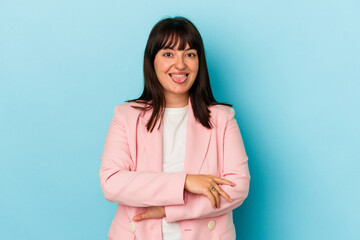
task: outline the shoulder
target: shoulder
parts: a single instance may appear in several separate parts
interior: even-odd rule
[[[114,118],[116,118],[120,120],[131,119],[137,118],[138,117],[143,114],[143,111],[134,107],[144,107],[144,105],[140,103],[132,102],[128,102],[126,103],[120,104],[115,106],[114,109]]]
[[[229,119],[233,118],[235,114],[235,110],[231,107],[226,105],[216,104],[218,105],[211,105],[210,104],[209,109],[211,112],[211,117],[216,121],[223,121],[227,122]]]
[[[229,106],[225,105],[218,104],[216,105],[211,105],[208,107],[211,112],[210,114],[212,123],[214,124],[215,128],[220,129],[224,129],[232,119],[234,119],[235,112],[233,108]]]

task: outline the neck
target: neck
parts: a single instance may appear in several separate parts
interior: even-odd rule
[[[178,95],[174,95],[168,96],[170,95],[165,95],[166,101],[166,106],[164,107],[171,108],[177,108],[184,107],[188,105],[188,100],[189,96],[188,94],[180,95],[176,94]]]

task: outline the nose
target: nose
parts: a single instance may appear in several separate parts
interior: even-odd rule
[[[183,69],[185,68],[185,64],[184,60],[182,56],[178,56],[176,60],[175,67],[178,69]]]

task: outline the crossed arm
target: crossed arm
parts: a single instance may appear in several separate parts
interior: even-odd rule
[[[111,122],[106,138],[99,172],[101,185],[105,198],[110,201],[136,207],[148,207],[144,213],[134,216],[133,221],[139,221],[149,218],[159,218],[166,217],[167,222],[173,222],[181,220],[214,216],[219,216],[239,206],[244,201],[248,194],[250,177],[247,162],[247,158],[238,126],[234,117],[235,113],[233,109],[230,109],[226,126],[224,140],[224,165],[221,177],[206,175],[192,175],[184,173],[155,173],[130,171],[136,167],[130,157],[129,148],[126,136],[126,132],[121,120],[121,114],[115,107],[115,115]],[[159,193],[154,196],[154,192]]]

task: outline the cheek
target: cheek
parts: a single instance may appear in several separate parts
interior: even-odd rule
[[[158,62],[155,66],[155,69],[156,73],[160,75],[161,74],[167,74],[168,71],[170,67],[169,68],[169,63],[163,62],[159,63]]]
[[[190,64],[188,65],[191,70],[193,73],[197,73],[199,68],[199,64],[198,60],[196,61],[194,60],[188,63]]]
[[[195,75],[196,73],[197,75],[199,68],[199,64],[198,63],[194,63],[191,69]]]
[[[164,70],[164,62],[161,58],[160,56],[155,56],[154,62],[154,66],[156,74],[158,75],[162,74],[162,73]]]

